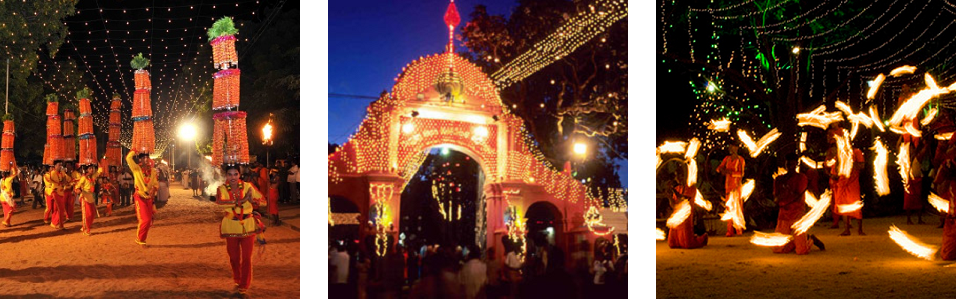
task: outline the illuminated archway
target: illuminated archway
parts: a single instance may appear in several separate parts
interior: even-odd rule
[[[398,235],[400,208],[400,195],[407,181],[417,172],[427,150],[437,146],[447,146],[467,154],[478,162],[486,177],[482,192],[485,196],[485,243],[480,245],[496,248],[497,254],[503,254],[500,238],[524,229],[524,215],[533,203],[546,202],[559,211],[560,233],[567,237],[576,235],[575,240],[593,240],[594,236],[584,223],[586,210],[599,204],[587,194],[585,186],[547,161],[537,148],[524,126],[524,121],[503,105],[496,86],[478,66],[450,51],[415,60],[403,69],[391,91],[369,105],[366,117],[358,129],[336,153],[329,155],[329,193],[352,199],[360,211],[363,223],[373,222],[374,233],[383,238],[387,234]],[[506,212],[512,213],[516,217],[506,217]]]

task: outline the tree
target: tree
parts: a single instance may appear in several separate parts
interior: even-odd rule
[[[76,13],[74,6],[77,1],[0,1],[0,53],[10,59],[9,96],[9,110],[14,116],[20,128],[31,127],[41,127],[46,123],[42,112],[45,104],[42,98],[44,91],[43,81],[36,77],[38,63],[43,55],[52,59],[63,44],[68,31],[63,19]],[[37,157],[42,155],[43,148],[41,139],[27,135],[17,138],[17,154],[22,157]],[[0,61],[1,68],[5,71],[7,61]]]
[[[503,102],[526,121],[526,126],[544,155],[555,166],[574,159],[571,149],[574,142],[589,141],[592,155],[577,168],[579,178],[592,178],[596,186],[611,187],[621,186],[611,163],[611,159],[627,159],[627,24],[626,19],[612,25],[605,33],[585,43],[572,52],[523,80],[501,90]],[[590,9],[587,3],[575,1],[522,0],[509,18],[489,15],[484,6],[477,6],[462,31],[462,40],[472,56],[472,60],[488,73],[494,73],[528,50],[572,16]]]

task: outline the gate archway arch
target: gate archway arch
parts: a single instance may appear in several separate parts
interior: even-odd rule
[[[508,208],[515,210],[520,222],[531,204],[543,201],[553,205],[560,213],[561,233],[568,240],[593,240],[594,236],[584,224],[584,212],[598,203],[587,194],[585,186],[568,174],[551,165],[534,145],[533,140],[524,127],[524,121],[503,105],[495,84],[479,67],[453,52],[446,52],[421,58],[408,64],[398,76],[391,92],[383,94],[367,108],[367,115],[357,130],[336,153],[329,155],[329,193],[357,199],[357,205],[362,212],[360,222],[367,223],[376,206],[387,207],[384,224],[378,227],[379,233],[398,235],[401,191],[407,181],[417,172],[427,149],[438,146],[449,146],[474,158],[481,166],[486,178],[482,188],[485,196],[485,244],[478,244],[487,247],[495,247],[498,254],[504,254],[500,239],[516,227],[524,227],[518,223],[505,223],[504,212]]]

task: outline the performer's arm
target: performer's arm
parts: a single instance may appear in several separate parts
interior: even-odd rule
[[[126,159],[127,164],[128,162],[128,167],[134,172],[138,171],[142,171],[140,167],[135,161],[133,158],[136,153],[136,152],[132,150],[127,154]]]

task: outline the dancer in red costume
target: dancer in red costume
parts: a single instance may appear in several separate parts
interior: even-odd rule
[[[268,207],[269,213],[273,218],[273,224],[277,226],[281,224],[278,213],[278,203],[279,193],[278,188],[279,180],[277,171],[272,171],[269,177],[268,186]]]
[[[7,227],[11,226],[11,218],[16,206],[13,197],[12,180],[19,174],[19,170],[14,160],[11,170],[11,172],[0,181],[0,202],[2,205],[4,216],[3,225]]]
[[[148,154],[137,154],[136,150],[131,150],[127,155],[126,160],[134,177],[134,181],[135,191],[133,195],[138,222],[137,234],[135,242],[141,245],[146,245],[146,239],[153,220],[153,216],[156,211],[153,201],[158,191],[158,185],[157,172],[152,167]],[[134,156],[138,158],[135,161]]]
[[[91,234],[91,228],[96,216],[96,210],[94,194],[95,194],[95,183],[97,179],[103,172],[103,168],[95,165],[87,165],[84,172],[76,183],[74,189],[74,193],[77,194],[81,201],[82,209],[82,216],[83,224],[81,229],[85,235],[90,236]]]
[[[239,165],[223,165],[226,176],[226,182],[217,189],[216,203],[227,212],[221,223],[221,237],[226,239],[228,252],[235,285],[240,294],[244,294],[250,287],[252,280],[252,260],[253,246],[256,236],[258,227],[257,218],[253,215],[254,210],[260,206],[268,204],[252,184],[240,180]]]
[[[699,236],[695,235],[693,228],[694,212],[695,208],[691,207],[691,213],[684,222],[675,227],[670,229],[667,238],[669,248],[675,248],[692,249],[706,246],[708,242],[708,235],[704,234]],[[690,200],[692,205],[698,191],[695,186],[687,187],[679,181],[674,181],[677,183],[674,189],[674,193],[672,197],[672,207],[685,200]]]
[[[934,183],[937,193],[949,202],[949,212],[944,214],[944,223],[942,235],[942,245],[940,251],[941,260],[956,260],[956,209],[956,180],[956,153],[956,142],[949,141],[946,146],[938,148],[937,160],[940,164],[934,179]]]
[[[101,177],[99,181],[100,181],[100,190],[98,190],[99,197],[101,198],[103,202],[106,206],[105,215],[108,217],[112,215],[112,211],[114,200],[115,187],[111,182],[110,178],[106,177]]]
[[[806,212],[806,208],[804,202],[804,195],[807,190],[808,182],[804,174],[795,172],[798,162],[796,154],[788,154],[786,163],[787,169],[787,173],[774,179],[773,193],[779,208],[777,224],[775,232],[789,235],[793,234],[793,230],[791,226],[803,216]],[[793,236],[793,240],[784,245],[772,248],[774,253],[787,253],[794,252],[799,255],[808,254],[811,248],[810,243],[811,241],[822,250],[825,250],[824,244],[812,234],[808,236],[806,232]]]
[[[733,191],[741,187],[741,184],[745,166],[745,159],[737,154],[738,147],[732,144],[728,149],[730,155],[724,158],[719,166],[718,165],[717,171],[725,176],[725,200],[729,200]],[[744,232],[734,228],[733,221],[727,221],[727,230],[726,237],[733,237],[736,230],[736,235],[740,235]]]
[[[48,169],[48,171],[44,176],[45,191],[47,199],[47,207],[44,218],[46,223],[50,223],[53,228],[58,229],[63,229],[63,224],[66,219],[66,212],[65,207],[67,195],[64,188],[69,181],[68,175],[64,174],[61,161],[54,161],[54,165]]]

